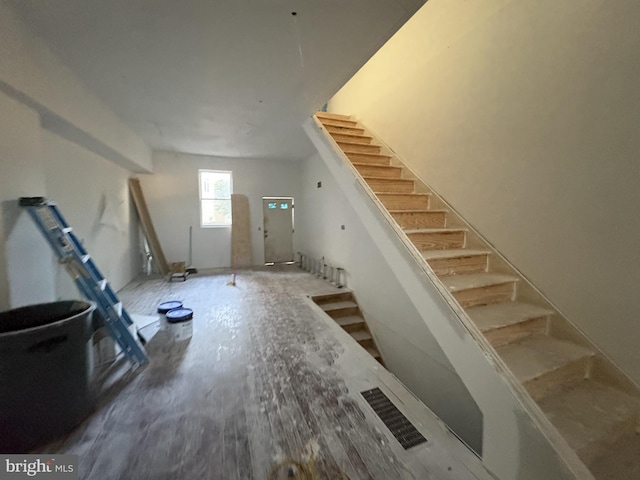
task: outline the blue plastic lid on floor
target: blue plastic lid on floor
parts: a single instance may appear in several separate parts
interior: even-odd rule
[[[193,317],[193,313],[192,309],[186,308],[175,308],[166,313],[166,318],[169,323],[176,323],[191,320]]]
[[[181,308],[183,307],[183,302],[179,301],[175,300],[177,301],[169,301],[161,303],[158,305],[157,310],[158,313],[165,314],[171,310]]]

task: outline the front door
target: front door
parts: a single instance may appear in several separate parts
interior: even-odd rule
[[[265,263],[279,263],[290,262],[294,260],[293,247],[293,198],[289,197],[264,197],[263,202],[264,235]]]

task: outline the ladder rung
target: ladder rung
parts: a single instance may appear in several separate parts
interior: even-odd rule
[[[137,342],[135,332],[131,332],[129,328],[133,323],[124,308],[122,303],[110,287],[108,281],[100,272],[90,256],[76,237],[62,215],[51,201],[45,203],[43,199],[26,198],[20,200],[20,205],[26,207],[34,220],[56,254],[60,262],[64,264],[80,290],[87,298],[95,302],[98,311],[104,320],[105,325],[111,335],[126,354],[133,365],[145,365],[148,360],[143,348]]]

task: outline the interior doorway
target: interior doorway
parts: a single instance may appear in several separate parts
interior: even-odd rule
[[[294,206],[294,199],[291,197],[263,197],[263,219],[265,262],[267,264],[294,262],[293,246],[293,240],[294,216],[293,212]]]

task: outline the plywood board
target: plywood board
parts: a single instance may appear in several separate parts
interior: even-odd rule
[[[231,244],[232,252],[232,265],[235,267],[246,267],[253,265],[252,256],[252,247],[250,221],[250,212],[248,199],[246,195],[240,194],[231,194],[232,218]]]
[[[149,244],[153,258],[162,274],[167,274],[170,270],[154,228],[140,184],[139,179],[135,178],[129,178],[129,185],[130,193],[134,202],[138,215],[140,219],[143,232]]]

